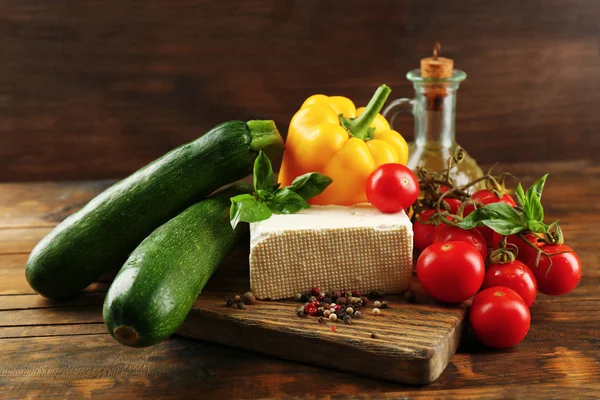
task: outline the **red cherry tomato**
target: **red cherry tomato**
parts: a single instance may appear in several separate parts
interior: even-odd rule
[[[536,278],[539,292],[549,295],[560,295],[568,293],[574,289],[580,281],[582,273],[581,262],[576,252],[568,246],[564,245],[547,245],[540,248],[543,252],[551,255],[547,256],[543,254],[540,257],[539,264],[535,266],[536,254],[529,254],[526,263],[532,270]]]
[[[461,241],[469,243],[473,245],[481,255],[485,262],[487,258],[487,244],[482,234],[475,229],[467,230],[457,227],[446,225],[440,225],[433,233],[433,243],[456,241]]]
[[[469,243],[458,241],[443,243],[434,243],[423,251],[417,261],[417,276],[421,285],[428,295],[439,301],[449,303],[460,303],[475,295],[481,286],[484,277],[485,267],[483,259],[475,247]]]
[[[507,287],[515,291],[524,301],[530,308],[535,300],[537,292],[537,284],[533,272],[522,262],[515,260],[515,262],[503,264],[492,264],[486,271],[483,284],[484,289],[497,286]]]
[[[444,202],[449,206],[449,212],[452,214],[457,214],[460,207],[462,203],[461,200],[452,198],[444,198],[443,201]]]
[[[513,346],[521,342],[528,332],[530,325],[530,313],[526,303],[513,289],[497,286],[483,290],[476,295],[470,307],[469,316],[470,323],[476,337],[485,345],[496,348],[505,348]]]
[[[517,205],[511,195],[505,194],[499,198],[493,191],[483,189],[476,192],[472,195],[472,199],[484,205],[499,202],[503,202],[514,207]],[[479,227],[478,229],[483,235],[486,240],[488,247],[496,249],[502,239],[502,236],[491,229],[487,227]],[[463,213],[465,217],[474,211],[474,205],[467,205],[465,208]]]
[[[433,240],[433,234],[436,228],[436,226],[432,224],[427,224],[423,223],[416,219],[413,224],[413,229],[414,245],[419,251],[423,251],[427,247],[432,244]],[[419,216],[423,221],[427,221],[431,216],[434,212],[434,210],[426,210]]]
[[[515,235],[509,235],[507,238],[507,244],[512,244],[517,246],[518,251],[517,255],[517,259],[525,263],[529,266],[533,266],[535,264],[529,264],[528,262],[530,257],[532,256],[536,257],[537,253],[532,247],[524,242],[519,236]],[[536,247],[541,247],[544,243],[538,241],[538,237],[532,233],[524,235],[528,242]],[[510,249],[513,246],[509,246]]]
[[[395,163],[382,165],[373,171],[367,180],[366,189],[366,194],[368,199],[376,208],[385,213],[395,213],[408,208],[414,203],[419,194],[419,186],[417,178],[409,168],[401,164],[396,164]]]

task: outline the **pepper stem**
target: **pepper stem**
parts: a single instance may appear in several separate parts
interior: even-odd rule
[[[358,117],[352,120],[342,117],[340,117],[342,124],[353,136],[364,140],[368,140],[372,139],[374,130],[371,127],[371,125],[383,107],[391,91],[391,89],[385,83],[378,88],[366,107],[365,111]]]

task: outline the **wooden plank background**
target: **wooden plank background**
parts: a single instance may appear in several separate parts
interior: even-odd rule
[[[457,130],[460,141],[480,162],[598,159],[600,140],[595,140],[600,124],[600,71],[599,38],[600,2],[595,0],[495,0],[424,0],[337,0],[319,1],[269,0],[160,0],[138,1],[106,0],[74,1],[0,0],[0,181],[96,179],[122,177],[174,147],[196,137],[219,122],[231,119],[273,118],[284,133],[290,118],[306,96],[319,92],[352,96],[360,106],[366,102],[377,85],[387,82],[393,89],[392,97],[409,97],[413,91],[404,77],[431,48],[435,39],[442,41],[444,54],[454,58],[457,66],[469,74],[459,93]],[[412,136],[412,121],[407,117],[400,121],[407,138]]]

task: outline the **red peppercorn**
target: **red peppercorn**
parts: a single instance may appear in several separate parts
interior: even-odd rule
[[[317,301],[322,302],[324,298],[324,296],[319,296],[321,295],[317,296]]]
[[[359,297],[361,296],[361,292],[358,290],[353,290],[352,293],[353,296]]]
[[[319,296],[320,295],[320,291],[318,287],[314,287],[311,289],[311,293],[315,296]]]
[[[316,301],[311,304],[315,305],[316,307],[320,307],[321,305],[320,301]]]
[[[317,307],[313,304],[311,303],[305,306],[305,312],[310,315],[316,315],[317,311]]]
[[[340,310],[340,305],[336,304],[335,305],[331,305],[331,306],[335,311]]]
[[[343,297],[344,297],[346,293],[344,292],[346,291],[342,290],[340,292],[340,296]]]

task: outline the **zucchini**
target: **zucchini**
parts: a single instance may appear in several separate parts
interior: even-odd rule
[[[273,121],[230,121],[217,126],[196,140],[175,149],[109,188],[90,201],[84,208],[67,218],[38,243],[30,255],[26,268],[26,278],[33,289],[43,296],[53,299],[61,299],[78,293],[108,270],[123,263],[127,256],[150,233],[189,206],[203,199],[222,186],[247,176],[251,172],[254,161],[260,150],[271,156],[278,154],[283,148],[283,142]]]
[[[251,192],[252,188],[245,183],[236,185],[192,206],[157,229],[134,250],[111,285],[106,297],[103,309],[104,320],[110,334],[122,344],[135,347],[143,347],[155,344],[167,338],[180,327],[207,281],[227,255],[233,250],[241,237],[240,228],[232,229],[229,220],[230,197],[238,194]]]

